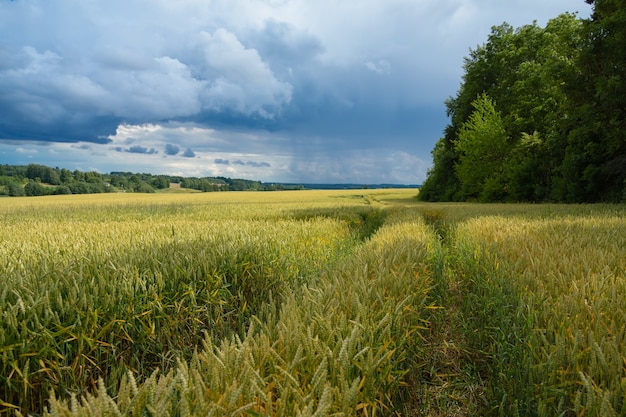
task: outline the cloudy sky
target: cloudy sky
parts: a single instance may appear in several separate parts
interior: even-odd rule
[[[461,80],[463,59],[471,49],[485,42],[492,26],[507,22],[517,27],[535,20],[541,25],[567,10],[588,18],[591,8],[581,0],[99,0],[0,0],[0,164],[37,164],[97,172],[126,171],[192,176],[220,176],[284,182],[422,183],[431,164],[430,152],[448,122],[443,101],[456,93]]]

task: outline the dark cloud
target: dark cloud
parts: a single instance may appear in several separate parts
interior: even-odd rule
[[[113,149],[117,152],[123,152],[137,154],[148,154],[146,155],[158,154],[157,150],[153,148],[149,148],[138,145],[135,145],[127,148],[119,146],[113,147]]]
[[[257,168],[268,168],[272,165],[268,162],[243,161],[238,159],[232,161],[232,165],[247,166]],[[231,164],[230,160],[218,158],[213,161],[217,164],[224,165],[229,165]]]
[[[183,36],[192,40],[180,43],[177,48],[171,50],[164,44],[155,49],[152,44],[154,37],[148,28],[160,25],[155,21],[147,21],[145,30],[135,30],[121,26],[106,28],[114,15],[124,20],[127,12],[113,6],[104,12],[94,5],[78,8],[39,3],[40,14],[35,14],[25,7],[7,8],[0,3],[0,35],[4,40],[0,52],[0,137],[10,139],[28,139],[62,142],[86,141],[104,143],[120,123],[138,124],[159,122],[165,120],[203,120],[206,114],[218,114],[225,111],[249,118],[272,119],[291,101],[291,83],[277,78],[257,51],[244,45],[236,34],[225,28],[217,28],[209,33],[204,25],[188,29]],[[165,19],[163,8],[157,7],[151,12]],[[80,40],[72,35],[69,26],[82,34]],[[130,1],[129,10],[142,7]],[[47,19],[47,11],[54,14],[58,19]],[[52,33],[56,43],[48,42]],[[128,43],[127,35],[132,37],[132,43]],[[175,37],[181,33],[170,33]]]
[[[321,40],[314,36],[297,28],[291,24],[273,19],[268,19],[260,30],[254,31],[244,39],[248,44],[257,49],[263,58],[268,61],[273,69],[286,78],[297,80],[301,73],[310,71],[317,65],[313,61],[321,56],[325,50]]]
[[[179,153],[180,149],[181,148],[177,146],[169,143],[165,145],[165,154],[171,156],[173,156]]]
[[[126,171],[120,164],[139,162],[139,154],[179,155],[189,159],[163,158],[163,162],[176,162],[173,172],[197,172],[210,155],[221,155],[215,162],[226,174],[238,169],[252,176],[256,167],[271,176],[286,168],[284,181],[317,177],[353,181],[366,175],[383,179],[392,174],[404,178],[412,168],[423,181],[432,148],[448,122],[443,101],[455,93],[461,81],[463,58],[471,47],[484,42],[492,26],[508,20],[514,27],[537,20],[541,23],[571,8],[590,10],[585,4],[572,6],[571,0],[497,2],[484,0],[442,0],[437,2],[330,0],[216,2],[190,1],[145,3],[137,0],[93,2],[8,1],[0,1],[0,144],[5,162],[23,161],[28,157],[63,167],[63,159]],[[53,144],[64,152],[40,152],[31,145],[34,141]],[[387,160],[391,155],[403,155],[401,171]],[[90,142],[90,149],[64,144]]]
[[[149,148],[138,145],[134,145],[124,150],[129,153],[148,154],[155,154],[159,152],[153,148]]]
[[[246,164],[247,166],[256,167],[254,168],[267,167],[271,167],[271,164],[267,162],[261,162],[247,161]]]

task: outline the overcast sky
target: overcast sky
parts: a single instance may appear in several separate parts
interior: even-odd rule
[[[485,42],[492,26],[507,22],[516,27],[536,21],[541,25],[567,10],[588,18],[591,8],[581,0],[41,0],[0,0],[0,164],[37,164],[98,172],[124,171],[191,176],[224,176],[274,182],[391,183],[420,184],[432,162],[430,152],[448,122],[443,101],[456,93],[461,82],[463,59],[471,49]]]

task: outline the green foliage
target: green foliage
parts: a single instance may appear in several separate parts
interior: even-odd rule
[[[623,122],[626,118],[626,111],[623,104],[623,98],[626,94],[626,82],[623,77],[626,70],[626,54],[624,46],[626,42],[626,15],[623,2],[614,0],[593,0],[594,10],[591,19],[584,22],[583,31],[586,42],[577,62],[580,70],[568,88],[568,95],[572,103],[568,111],[576,122],[568,126],[567,144],[562,169],[562,185],[557,191],[562,198],[568,201],[595,201],[600,200],[621,201],[624,193],[624,180],[626,180],[626,130]]]
[[[468,198],[479,198],[483,200],[489,200],[504,193],[504,166],[507,160],[510,148],[507,140],[507,136],[501,116],[495,109],[495,105],[487,95],[483,94],[472,103],[475,110],[462,126],[455,144],[455,149],[459,155],[459,161],[456,167],[456,172],[461,184],[462,193]]]
[[[205,192],[214,191],[227,190],[226,185],[223,181],[212,181],[208,179],[187,178],[183,178],[181,182],[181,187],[186,188],[193,189]]]
[[[463,81],[456,96],[447,100],[446,105],[451,122],[433,151],[433,168],[429,171],[421,199],[431,201],[479,199],[486,201],[622,201],[626,176],[626,141],[623,121],[626,117],[622,100],[625,94],[623,77],[626,60],[623,45],[626,38],[626,13],[618,0],[594,1],[594,12],[591,20],[581,20],[570,14],[561,15],[549,21],[545,28],[532,24],[515,29],[506,23],[493,28],[486,43],[471,51],[465,61]],[[496,104],[511,149],[499,172],[488,180],[479,173],[468,182],[469,170],[462,169],[467,153],[456,148],[463,134],[467,140],[467,125],[475,112],[474,101],[486,93]],[[486,135],[484,161],[490,161],[489,135]],[[529,135],[541,138],[530,145],[525,140]]]
[[[7,184],[8,194],[10,196],[14,197],[25,196],[26,194],[24,188],[18,183],[12,181]]]
[[[151,183],[152,186],[157,189],[164,189],[169,188],[170,184],[170,183],[169,179],[165,176],[156,176]]]
[[[134,183],[132,190],[132,191],[142,193],[154,193],[155,191],[154,187],[146,182],[139,180],[138,182]]]
[[[185,178],[176,176],[144,174],[139,174],[127,172],[115,172],[108,174],[102,174],[95,172],[70,171],[66,169],[52,168],[37,164],[30,164],[26,166],[17,166],[5,165],[1,166],[0,186],[5,185],[0,190],[0,194],[11,196],[29,196],[53,194],[90,194],[120,191],[125,192],[150,193],[169,188],[171,183],[179,184],[183,188],[205,192],[224,191],[268,191],[298,189],[303,189],[303,185],[265,184],[258,181],[220,177],[216,178],[199,178],[191,177]],[[40,189],[35,185],[29,185],[26,191],[23,185],[28,179],[38,184],[56,185],[56,187]]]
[[[429,169],[427,177],[425,181],[420,189],[419,198],[424,201],[452,201],[459,198],[460,183],[458,178],[455,174],[455,165],[458,159],[458,155],[455,149],[454,141],[450,139],[453,135],[449,133],[444,138],[440,138],[432,151],[433,161],[433,166]],[[449,132],[452,130],[449,125],[445,132]]]
[[[65,195],[70,194],[72,193],[71,189],[67,186],[63,185],[59,185],[61,186],[56,187],[53,193],[56,195]]]
[[[46,192],[45,188],[39,183],[35,181],[31,180],[24,186],[24,191],[26,196],[43,196]]]
[[[549,170],[546,168],[547,160],[540,157],[544,155],[545,144],[539,133],[535,131],[533,134],[523,133],[521,139],[518,143],[512,150],[505,168],[505,176],[508,180],[507,199],[515,201],[541,201],[545,199],[549,192],[548,184],[549,182]]]

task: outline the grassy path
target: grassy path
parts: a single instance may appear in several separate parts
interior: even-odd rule
[[[422,205],[423,216],[444,242],[445,261],[440,280],[442,291],[433,291],[443,309],[432,317],[431,345],[435,378],[431,388],[431,398],[422,415],[503,415],[546,416],[562,415],[609,416],[626,415],[626,296],[626,206],[589,206],[458,205]]]

